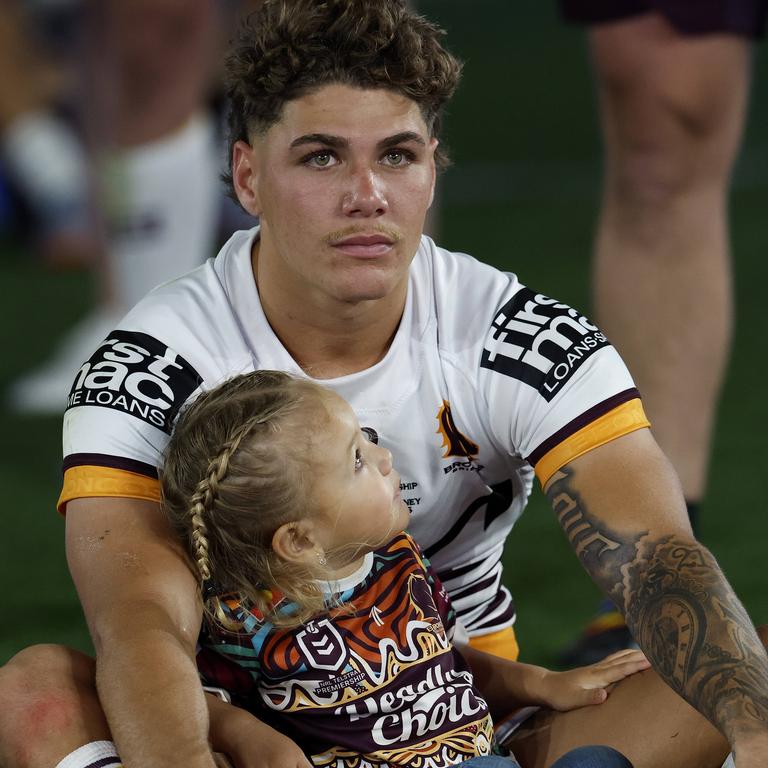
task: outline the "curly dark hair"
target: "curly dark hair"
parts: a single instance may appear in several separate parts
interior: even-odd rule
[[[445,31],[424,18],[408,11],[403,0],[262,0],[257,10],[245,18],[226,60],[225,86],[228,103],[229,151],[238,140],[248,141],[253,132],[261,135],[280,119],[284,104],[324,85],[337,83],[366,88],[387,88],[417,102],[432,137],[439,136],[441,110],[456,89],[462,66],[440,43]],[[439,168],[447,165],[447,154],[438,150],[436,161]],[[224,176],[233,193],[231,176]]]

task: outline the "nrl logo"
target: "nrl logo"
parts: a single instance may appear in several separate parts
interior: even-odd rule
[[[471,460],[475,458],[479,452],[479,446],[460,432],[455,425],[452,415],[450,403],[444,399],[442,405],[439,410],[436,418],[439,425],[437,432],[443,439],[442,446],[445,450],[443,458],[456,457]]]

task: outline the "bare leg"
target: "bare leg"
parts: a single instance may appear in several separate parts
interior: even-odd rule
[[[83,654],[61,646],[41,645],[31,647],[19,653],[0,669],[0,764],[5,768],[52,768],[68,754],[86,743],[112,739],[98,699],[95,686],[95,661]]]
[[[732,306],[727,211],[728,182],[744,124],[749,78],[749,42],[732,35],[682,37],[660,16],[651,14],[630,20],[600,26],[591,30],[590,39],[599,88],[606,157],[604,196],[596,243],[594,288],[598,321],[626,360],[642,394],[656,438],[678,472],[687,501],[698,501],[704,496],[714,414],[730,345]]]

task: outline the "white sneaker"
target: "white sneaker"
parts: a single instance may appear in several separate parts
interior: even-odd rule
[[[17,414],[40,415],[51,415],[62,414],[65,409],[67,398],[76,373],[110,331],[114,329],[124,313],[110,308],[98,308],[83,318],[71,328],[61,340],[49,359],[36,368],[22,375],[11,383],[5,393],[5,405],[8,410]]]

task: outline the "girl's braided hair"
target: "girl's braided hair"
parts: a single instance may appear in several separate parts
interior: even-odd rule
[[[270,548],[273,534],[283,523],[302,519],[309,513],[307,471],[302,432],[310,417],[309,407],[323,402],[324,390],[311,382],[274,371],[259,371],[234,378],[199,397],[181,414],[167,449],[161,475],[162,503],[198,574],[207,615],[233,629],[232,613],[222,604],[223,595],[256,607],[277,624],[299,623],[324,609],[324,596],[314,580],[317,574],[280,560]],[[287,617],[271,612],[269,588],[276,588],[297,606],[297,612]]]
[[[225,62],[225,86],[228,103],[228,131],[230,158],[234,143],[241,140],[249,143],[252,133],[262,134],[280,119],[284,104],[332,82],[364,88],[385,88],[404,95],[417,103],[432,137],[439,137],[441,112],[458,85],[462,65],[442,45],[443,29],[408,10],[404,0],[261,0],[257,10],[245,18]],[[448,157],[438,148],[435,157],[438,168],[448,165]],[[234,196],[231,176],[224,175]]]

